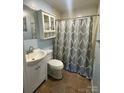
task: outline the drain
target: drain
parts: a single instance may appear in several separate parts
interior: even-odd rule
[[[34,60],[35,60],[35,58],[31,59]]]

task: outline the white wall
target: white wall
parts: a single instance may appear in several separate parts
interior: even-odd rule
[[[24,2],[23,3],[31,8],[35,10],[40,10],[40,9],[49,13],[52,14],[56,15],[57,20],[59,17],[60,19],[60,15],[59,11],[58,11],[53,7],[46,2],[44,1],[46,0],[24,0]]]
[[[26,67],[26,63],[25,54],[23,50],[23,93],[29,93],[28,81],[27,76]]]

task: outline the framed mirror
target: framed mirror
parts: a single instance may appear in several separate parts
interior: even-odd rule
[[[23,19],[23,31],[26,32],[27,32],[27,23],[26,16],[24,16]]]
[[[35,11],[29,7],[25,5],[23,5],[23,38],[24,40],[31,39],[36,39],[36,34],[35,27],[34,14]]]

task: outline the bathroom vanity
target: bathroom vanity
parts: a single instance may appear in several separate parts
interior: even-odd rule
[[[27,67],[27,71],[28,83],[30,84],[28,84],[30,88],[28,89],[32,92],[31,93],[33,93],[34,90],[45,80],[47,80],[47,62],[44,60],[42,60],[36,64],[32,65],[27,64],[29,65]]]
[[[40,51],[40,49],[38,49],[37,48],[36,53],[31,53],[26,55],[27,63],[26,61],[27,67],[26,65],[27,76],[28,80],[27,78],[28,82],[27,80],[28,84],[28,87],[29,93],[33,93],[40,84],[45,80],[47,80],[47,58],[46,60],[47,54],[44,54],[41,52]],[[37,53],[40,53],[41,54],[42,53],[43,54],[42,55],[40,55]],[[44,56],[41,58],[41,57],[43,55],[46,55]]]

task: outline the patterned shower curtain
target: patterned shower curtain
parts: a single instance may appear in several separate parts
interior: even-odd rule
[[[53,54],[55,59],[57,59],[61,60],[64,64],[64,69],[69,71],[71,72],[75,72],[80,74],[81,75],[85,76],[89,79],[93,78],[92,77],[93,62],[92,44],[92,17],[86,17],[79,19],[80,18],[74,19],[60,20],[56,21],[56,31],[57,31],[55,40],[54,41],[54,50]]]

